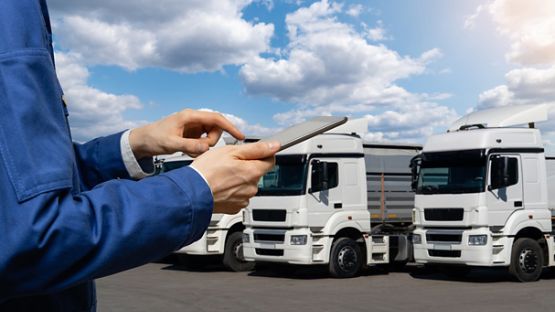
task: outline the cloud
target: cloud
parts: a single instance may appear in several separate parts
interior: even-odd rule
[[[267,95],[286,101],[301,103],[314,103],[319,105],[329,103],[353,104],[363,102],[369,98],[389,93],[398,87],[392,84],[396,80],[423,73],[426,67],[426,63],[439,54],[437,49],[424,53],[421,60],[402,56],[382,45],[373,45],[368,43],[363,36],[348,25],[337,21],[334,15],[341,9],[336,3],[330,4],[324,0],[290,14],[286,18],[290,41],[287,58],[276,59],[257,57],[241,68],[241,75],[248,93]]]
[[[526,68],[514,69],[505,75],[506,85],[501,85],[489,90],[483,92],[479,97],[479,109],[514,104],[532,104],[555,103],[555,66],[546,69]]]
[[[379,20],[378,21],[376,27],[372,28],[370,28],[365,24],[363,24],[366,33],[366,37],[368,40],[375,41],[382,41],[388,39],[386,33],[387,35],[387,33],[383,25],[383,21]]]
[[[402,139],[416,134],[431,133],[434,126],[440,125],[456,116],[455,111],[429,101],[444,99],[446,95],[434,96],[411,93],[395,83],[399,80],[426,73],[427,64],[442,56],[440,49],[432,49],[415,58],[401,55],[382,44],[372,44],[368,42],[368,32],[360,32],[350,25],[339,20],[338,15],[344,10],[340,4],[323,0],[302,8],[286,16],[289,42],[282,56],[257,57],[241,67],[240,74],[248,94],[269,96],[279,100],[297,104],[295,109],[274,115],[274,119],[282,126],[302,121],[309,117],[319,115],[342,114],[353,116],[367,115],[371,119],[380,119],[373,124],[384,132],[381,139]],[[434,114],[437,110],[442,114]]]
[[[57,73],[64,91],[70,115],[69,120],[74,140],[79,141],[86,141],[99,136],[111,134],[129,128],[133,128],[146,123],[145,121],[133,121],[125,120],[123,114],[126,110],[133,109],[141,109],[142,105],[137,97],[130,95],[117,95],[104,92],[87,85],[87,81],[89,76],[89,72],[83,64],[80,56],[70,53],[56,52],[56,56]]]
[[[49,4],[53,12],[54,26],[58,41],[63,48],[79,54],[90,64],[105,64],[121,66],[130,70],[146,67],[159,67],[184,72],[217,71],[230,64],[242,64],[264,52],[269,51],[269,43],[275,27],[271,24],[247,22],[242,15],[242,10],[253,2],[248,0],[160,0],[156,1],[138,0],[122,0],[118,1],[104,0],[93,1],[81,0],[66,1],[60,0],[51,0]],[[261,1],[261,3],[271,8],[273,1]]]
[[[267,8],[268,12],[269,11],[273,10],[274,6],[274,1],[272,0],[255,0],[255,2],[259,3]]]
[[[507,61],[515,63],[521,66],[508,72],[505,76],[505,83],[483,92],[479,96],[479,100],[476,110],[507,105],[534,104],[551,104],[550,120],[540,125],[546,136],[545,144],[552,144],[555,133],[555,87],[555,35],[555,2],[551,0],[532,0],[528,1],[510,0],[495,0],[488,6],[489,12],[496,26],[497,31],[508,38],[512,44],[506,55]],[[555,146],[551,145],[547,148],[555,151]]]
[[[506,83],[485,91],[479,95],[478,109],[507,105],[526,104],[555,103],[555,51],[555,2],[548,0],[533,0],[525,2],[512,0],[495,0],[489,6],[489,11],[499,33],[508,37],[511,42],[511,48],[507,55],[507,60],[519,63],[522,67],[512,70],[505,75]]]
[[[346,14],[353,17],[359,17],[362,12],[364,8],[361,4],[352,4],[354,5],[350,5],[348,9],[346,10]]]
[[[470,15],[465,18],[464,27],[466,29],[472,29],[475,27],[476,21],[481,14],[484,10],[484,5],[479,5],[476,9],[474,14]]]
[[[507,55],[507,60],[525,65],[555,64],[555,1],[551,0],[530,0],[526,1],[516,0],[494,0],[489,7],[489,11],[500,33],[508,37],[512,41],[511,49]]]

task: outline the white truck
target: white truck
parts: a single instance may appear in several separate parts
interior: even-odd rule
[[[243,252],[246,260],[261,262],[276,262],[307,265],[328,265],[331,276],[343,278],[356,276],[363,266],[387,263],[391,260],[407,261],[412,254],[409,237],[414,195],[410,188],[411,182],[410,159],[419,153],[421,145],[367,144],[355,133],[350,134],[326,133],[289,148],[277,154],[275,167],[261,179],[257,196],[253,198],[244,212]]]
[[[244,228],[242,221],[242,210],[238,213],[233,215],[223,214],[213,214],[207,230],[199,240],[174,252],[179,256],[181,261],[191,266],[199,267],[205,264],[205,261],[196,256],[223,255],[223,265],[232,271],[249,271],[253,269],[254,263],[245,261],[242,254],[242,232]],[[160,156],[157,160],[157,166],[160,172],[166,172],[181,167],[186,166],[193,162],[189,156],[178,153],[177,154]],[[224,145],[223,140],[217,146]]]
[[[413,185],[416,191],[413,221],[415,228],[413,233],[414,257],[417,263],[444,267],[445,272],[465,272],[470,266],[507,267],[517,280],[524,282],[538,280],[544,267],[555,265],[555,253],[553,233],[553,209],[555,205],[555,159],[545,157],[540,131],[534,127],[536,122],[547,120],[547,106],[542,105],[530,106],[524,105],[485,110],[469,114],[453,124],[447,133],[431,136],[423,147],[422,154],[413,160]],[[530,127],[515,127],[519,125],[527,125]]]

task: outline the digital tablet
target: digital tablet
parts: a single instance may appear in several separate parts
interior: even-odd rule
[[[302,123],[289,127],[269,137],[262,139],[262,141],[278,141],[281,145],[280,151],[299,143],[311,138],[319,134],[323,133],[343,124],[347,122],[348,118],[346,117],[324,116],[320,117],[317,117]]]

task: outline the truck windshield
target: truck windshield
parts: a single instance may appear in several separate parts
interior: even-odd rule
[[[276,158],[276,163],[274,167],[259,180],[257,196],[284,196],[303,195],[305,192],[305,188],[307,173],[307,164],[306,155],[278,155]]]
[[[477,193],[485,191],[486,159],[486,155],[484,150],[465,150],[463,151],[442,152],[428,153],[423,153],[416,192],[418,194],[446,194],[469,193]]]

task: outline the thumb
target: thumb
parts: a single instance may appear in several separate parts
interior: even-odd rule
[[[249,144],[241,145],[237,147],[235,154],[239,159],[246,160],[258,160],[267,158],[272,156],[279,151],[280,147],[280,143],[276,141],[269,141],[271,142],[263,141],[258,141],[260,142]]]

